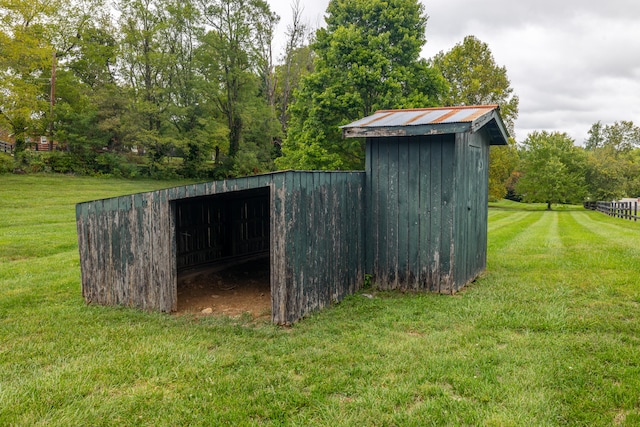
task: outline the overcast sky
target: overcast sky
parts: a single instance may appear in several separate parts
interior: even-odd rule
[[[428,59],[440,51],[447,51],[463,40],[466,35],[473,35],[488,44],[498,65],[505,66],[514,91],[520,98],[519,117],[516,123],[516,139],[522,142],[532,130],[565,131],[581,145],[591,125],[599,120],[606,124],[629,119],[640,126],[640,0],[422,0],[429,18],[426,30],[427,42],[422,55]],[[323,16],[329,0],[301,0],[305,20],[316,27],[324,23]],[[267,0],[277,14],[282,17],[277,32],[283,35],[291,19],[291,0]],[[282,43],[283,36],[276,37],[276,44]]]

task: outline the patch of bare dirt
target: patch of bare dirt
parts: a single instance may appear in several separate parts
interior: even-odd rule
[[[270,318],[271,312],[270,277],[269,262],[268,257],[225,268],[218,266],[202,269],[185,274],[181,274],[178,279],[178,315],[188,313],[214,315],[221,315],[236,317],[248,312],[253,319],[262,318]]]

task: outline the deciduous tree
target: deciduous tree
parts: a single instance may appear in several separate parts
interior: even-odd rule
[[[583,150],[575,146],[573,140],[566,133],[541,131],[531,133],[525,140],[520,154],[521,160],[520,170],[522,174],[516,186],[518,192],[526,202],[543,202],[547,204],[547,208],[551,209],[551,203],[578,203],[583,200],[585,193],[585,159]]]
[[[514,123],[518,115],[519,97],[514,94],[507,73],[506,67],[497,65],[489,46],[474,36],[470,35],[464,38],[463,42],[456,45],[450,51],[438,53],[432,60],[433,65],[441,71],[449,86],[448,90],[441,100],[444,105],[472,105],[495,104],[500,105],[502,117],[510,133],[514,136]]]
[[[640,147],[640,127],[636,126],[632,121],[625,121],[615,122],[611,125],[604,125],[599,121],[593,124],[588,132],[588,137],[585,141],[585,149],[592,150],[608,146],[617,151],[626,151]]]
[[[259,80],[259,72],[266,73],[265,68],[270,69],[270,60],[265,57],[265,52],[269,52],[274,27],[279,18],[270,9],[268,4],[262,0],[218,0],[200,2],[201,12],[206,24],[212,29],[203,36],[199,54],[202,73],[208,81],[210,99],[226,119],[228,130],[228,154],[233,159],[238,154],[245,129],[247,103],[251,104],[254,98],[258,96]],[[270,77],[262,75],[265,83]]]
[[[282,59],[282,64],[276,67],[276,101],[279,118],[283,132],[286,132],[289,120],[289,106],[294,100],[293,95],[294,91],[300,84],[302,78],[313,70],[313,52],[308,44],[311,34],[309,25],[302,20],[302,7],[299,0],[296,0],[292,6],[292,22],[287,28],[286,34],[287,38],[284,53]]]
[[[327,8],[326,27],[318,30],[312,47],[315,55],[315,71],[304,78],[294,104],[290,108],[291,118],[286,139],[283,145],[283,157],[276,160],[279,168],[326,169],[359,169],[363,167],[364,156],[362,142],[357,139],[343,140],[338,126],[370,114],[378,109],[433,106],[437,101],[437,96],[444,86],[441,76],[418,58],[425,41],[425,29],[427,18],[421,3],[416,0],[369,0],[365,1],[343,0],[332,0]]]
[[[50,80],[53,54],[55,50],[51,43],[52,32],[51,23],[61,4],[53,1],[27,0],[12,1],[8,0],[0,0],[0,21],[3,25],[0,29],[0,124],[9,129],[15,140],[16,157],[21,159],[21,154],[25,147],[25,138],[31,134],[43,133],[46,128],[49,105]]]
[[[603,125],[600,121],[593,124],[589,131],[589,135],[585,142],[588,158],[586,176],[588,188],[588,197],[592,200],[614,200],[624,197],[635,197],[640,195],[638,186],[640,167],[637,148],[640,144],[640,129],[630,121],[615,122],[611,125]]]
[[[514,137],[514,124],[518,114],[519,98],[514,94],[507,73],[506,67],[497,65],[489,46],[474,36],[466,36],[463,41],[447,52],[440,52],[432,60],[433,65],[441,72],[448,83],[448,90],[440,101],[445,105],[471,105],[494,104],[500,105],[500,112],[509,132]],[[507,183],[517,164],[517,156],[515,150],[512,144],[508,147],[496,146],[491,148],[489,178],[489,193],[491,198],[495,199],[505,197]]]
[[[509,138],[509,142],[508,146],[490,146],[490,163],[489,168],[488,191],[489,199],[495,201],[504,198],[507,194],[507,183],[511,177],[513,172],[517,168],[519,161],[519,156],[514,138]]]

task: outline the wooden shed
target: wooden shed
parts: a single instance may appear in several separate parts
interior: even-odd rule
[[[453,293],[475,278],[486,268],[489,146],[507,144],[508,135],[497,105],[475,106],[380,111],[343,127],[344,137],[366,137],[365,213],[367,212],[365,270],[381,288],[425,290],[443,293]]]
[[[371,116],[343,127],[345,137],[366,137],[366,170],[362,172],[319,172],[291,171],[192,185],[77,204],[76,208],[83,295],[88,304],[121,305],[168,312],[178,309],[178,275],[193,268],[259,257],[268,258],[272,322],[287,325],[358,290],[363,284],[365,274],[371,274],[377,286],[386,289],[409,289],[453,293],[477,276],[486,266],[488,166],[490,144],[507,144],[507,134],[496,105],[429,109],[379,111]]]
[[[207,264],[235,261],[262,255],[270,259],[271,321],[280,324],[290,324],[307,314],[355,292],[363,284],[364,236],[363,196],[364,172],[299,172],[288,171],[249,177],[192,185],[77,204],[76,210],[82,278],[82,291],[86,302],[104,305],[121,305],[168,312],[176,311],[178,302],[177,283],[181,271]]]

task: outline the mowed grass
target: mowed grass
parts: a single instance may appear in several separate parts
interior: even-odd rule
[[[116,426],[242,425],[419,426],[425,425],[544,426],[566,425],[587,426],[640,425],[640,224],[577,208],[545,212],[544,207],[501,202],[490,206],[488,268],[481,278],[456,296],[367,291],[373,300],[359,294],[286,328],[242,318],[173,316],[115,307],[85,306],[81,296],[74,204],[81,201],[174,185],[167,183],[42,176],[38,177],[0,176],[0,425]]]

